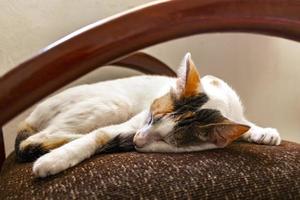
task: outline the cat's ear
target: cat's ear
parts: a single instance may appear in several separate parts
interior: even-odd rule
[[[172,89],[172,93],[178,98],[181,98],[193,96],[201,92],[201,87],[200,76],[198,71],[191,57],[191,53],[187,53],[184,57],[181,65],[177,73],[177,78],[176,87]]]
[[[219,147],[224,147],[228,145],[232,142],[237,139],[243,134],[249,130],[250,128],[249,126],[240,124],[237,124],[233,122],[227,122],[225,123],[220,123],[208,125],[205,128],[205,133],[206,131],[208,137],[208,141],[214,144]]]

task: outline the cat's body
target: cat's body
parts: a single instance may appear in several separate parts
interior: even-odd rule
[[[46,128],[51,132],[59,130],[71,131],[73,133],[87,133],[97,128],[105,126],[124,122],[143,110],[148,108],[154,99],[166,93],[169,89],[171,84],[175,86],[175,79],[163,76],[137,76],[129,78],[125,78],[111,81],[107,81],[89,85],[81,85],[67,90],[46,100],[36,108],[26,120],[27,123],[42,130]],[[47,115],[39,116],[45,113],[47,109]]]
[[[280,138],[278,132],[271,128],[261,128],[246,120],[243,112],[243,108],[238,96],[233,89],[220,79],[212,76],[206,76],[201,79],[201,84],[196,72],[191,63],[186,63],[183,79],[161,76],[140,76],[103,82],[90,85],[84,85],[69,89],[48,99],[39,105],[23,123],[16,141],[16,151],[20,160],[33,160],[46,153],[35,162],[33,169],[34,174],[41,177],[57,173],[78,163],[96,153],[109,151],[113,148],[120,148],[124,150],[133,149],[135,144],[136,150],[147,152],[176,152],[195,151],[223,147],[238,138],[252,142],[274,145],[280,144]],[[194,130],[195,134],[186,137],[187,132]],[[185,61],[191,58],[187,54]]]

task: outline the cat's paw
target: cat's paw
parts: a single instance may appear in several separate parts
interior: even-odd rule
[[[281,138],[279,133],[276,129],[272,128],[251,128],[248,134],[245,139],[250,142],[259,143],[257,144],[274,145],[280,145],[281,141]]]
[[[48,153],[36,160],[33,166],[33,173],[36,177],[40,177],[42,178],[47,176],[56,174],[70,167],[71,164],[70,163],[67,157],[59,152],[51,151],[53,152]]]

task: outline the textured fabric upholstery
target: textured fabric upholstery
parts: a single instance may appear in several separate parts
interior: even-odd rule
[[[44,179],[35,179],[31,173],[32,163],[16,163],[14,154],[10,155],[5,163],[0,176],[0,199],[47,199],[83,199],[220,199],[300,199],[300,144],[289,142],[283,142],[282,146],[268,146],[243,143],[233,144],[224,149],[212,150],[202,152],[177,154],[141,153],[133,152],[106,154],[98,155],[60,174]]]

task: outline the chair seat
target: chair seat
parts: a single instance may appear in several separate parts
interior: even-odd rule
[[[80,164],[57,175],[42,179],[32,177],[32,163],[16,163],[14,153],[9,156],[5,162],[0,177],[0,199],[52,199],[134,199],[138,198],[159,199],[220,199],[300,199],[300,144],[285,141],[279,146],[269,146],[244,143],[235,143],[226,148],[192,153],[170,154],[129,152],[124,153],[102,154],[94,156]]]

